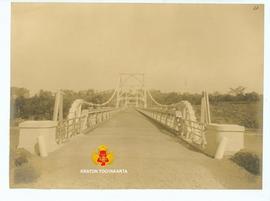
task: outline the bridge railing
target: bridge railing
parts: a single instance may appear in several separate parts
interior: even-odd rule
[[[156,109],[150,108],[137,108],[137,110],[145,115],[150,118],[166,127],[170,130],[175,133],[187,142],[195,146],[200,149],[205,149],[206,143],[206,124],[200,122],[188,120],[182,118],[177,116],[175,111],[168,111],[160,109],[154,108]]]
[[[111,118],[114,113],[118,111],[118,109],[112,108],[107,108],[105,109],[99,109],[88,111],[89,112],[83,114],[82,116],[70,119],[62,120],[64,121],[59,121],[56,130],[56,134],[55,139],[57,144],[59,144],[63,143],[67,141],[71,138],[81,133],[89,131],[89,130],[94,128],[100,124],[101,123]]]

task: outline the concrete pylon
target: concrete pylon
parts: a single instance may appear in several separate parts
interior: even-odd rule
[[[129,105],[128,104],[128,100],[127,91],[125,94],[125,106]]]
[[[138,89],[136,92],[136,107],[138,107]]]
[[[57,120],[62,121],[63,119],[63,95],[61,91],[62,90],[58,90],[57,94],[56,92],[55,101],[54,108],[53,117],[53,121],[59,121]]]
[[[147,95],[145,87],[144,89],[144,98],[143,96],[144,104],[144,108],[147,108]]]
[[[201,107],[201,122],[203,123],[210,124],[211,122],[210,107],[208,93],[205,91],[202,92]]]
[[[120,97],[119,93],[120,93],[118,88],[117,90],[116,103],[116,108],[120,107],[119,106],[119,105],[120,99],[119,101]]]

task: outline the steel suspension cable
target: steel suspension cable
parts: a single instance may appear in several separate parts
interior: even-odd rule
[[[170,105],[162,104],[158,103],[153,97],[148,89],[147,92],[153,102],[159,106],[163,107],[167,107],[175,105],[173,104],[168,104]]]
[[[106,102],[98,104],[99,103],[95,103],[84,101],[85,104],[92,106],[103,106],[107,104],[112,100],[115,95],[117,91],[117,89],[116,87],[112,95],[111,96]]]

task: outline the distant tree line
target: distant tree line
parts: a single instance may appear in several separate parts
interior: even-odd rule
[[[224,94],[218,92],[210,93],[209,96],[209,100],[211,104],[214,104],[222,102],[235,102],[242,103],[262,101],[263,97],[262,95],[257,93],[258,92],[245,92],[244,87],[238,87],[236,88],[231,88],[228,93],[224,93]],[[201,100],[202,94],[196,93],[191,93],[183,92],[185,93],[169,92],[162,92],[158,90],[151,90],[152,95],[156,100],[157,101],[162,104],[170,104],[178,102],[182,100],[186,100],[190,102],[193,105],[197,105],[201,104]]]
[[[36,94],[34,96],[30,96],[29,90],[24,88],[12,87],[11,90],[11,120],[16,119],[26,119],[39,120],[52,119],[55,97],[55,93],[49,91],[41,90]],[[68,113],[70,107],[72,103],[75,99],[83,99],[89,102],[98,103],[102,103],[108,100],[112,94],[113,90],[98,91],[91,89],[87,90],[82,90],[77,92],[70,90],[62,90],[64,93],[63,105],[63,109],[64,117],[66,117]],[[217,92],[209,94],[210,103],[213,104],[221,102],[241,102],[245,103],[250,102],[256,102],[262,100],[262,96],[255,92],[245,93],[242,87],[240,90],[236,88],[225,94],[221,94]],[[151,90],[152,95],[159,103],[164,104],[170,104],[178,102],[182,100],[186,100],[190,102],[194,105],[199,105],[201,101],[201,94],[193,93],[164,92],[157,90]],[[115,102],[112,102],[111,105],[115,104]],[[154,103],[150,103],[150,105]]]
[[[40,90],[40,92],[32,97],[18,96],[14,99],[15,98],[11,98],[11,119],[17,118],[24,119],[31,119],[35,120],[39,119],[40,120],[51,119],[53,111],[54,103],[54,96],[52,92]]]
[[[45,120],[52,119],[55,99],[55,93],[50,91],[40,90],[38,93],[31,97],[27,95],[26,97],[24,94],[30,94],[25,92],[27,89],[23,88],[11,87],[11,120],[16,119],[24,119],[41,120]],[[89,102],[98,103],[102,103],[106,101],[112,94],[113,90],[100,91],[96,91],[92,89],[84,90],[76,92],[71,90],[62,90],[64,94],[63,103],[63,113],[65,118],[68,113],[70,107],[74,100],[79,99],[83,99]]]

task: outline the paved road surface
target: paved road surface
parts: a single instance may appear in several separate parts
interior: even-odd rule
[[[219,161],[210,158],[185,146],[181,140],[175,137],[152,122],[146,117],[132,109],[128,109],[117,114],[115,117],[89,133],[75,138],[71,141],[45,159],[41,159],[40,166],[41,175],[37,181],[26,184],[14,185],[18,187],[51,188],[261,188],[260,178],[250,174],[227,159]],[[98,167],[91,162],[91,154],[102,144],[108,145],[109,149],[114,153],[115,159],[113,163],[105,168],[116,169],[128,169],[128,174],[81,174],[79,169],[97,169]]]

